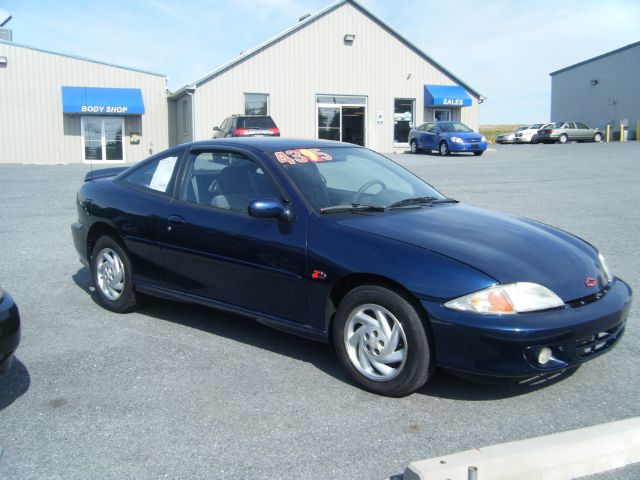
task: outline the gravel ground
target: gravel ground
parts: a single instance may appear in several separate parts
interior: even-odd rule
[[[330,347],[281,333],[250,320],[202,308],[157,300],[133,314],[117,315],[98,307],[89,291],[89,276],[77,260],[68,226],[75,220],[74,196],[88,167],[0,165],[0,281],[19,303],[23,320],[23,340],[11,371],[0,379],[0,479],[231,478],[380,479],[403,470],[410,461],[482,446],[548,434],[640,415],[639,318],[637,306],[632,307],[626,336],[614,351],[589,363],[570,375],[533,385],[491,385],[468,382],[440,371],[424,389],[404,399],[383,398],[361,391],[345,378]],[[640,188],[640,142],[620,144],[510,145],[494,147],[482,157],[464,156],[445,158],[429,155],[398,155],[393,157],[446,194],[467,203],[526,216],[575,233],[598,246],[607,256],[611,269],[639,292]],[[616,479],[638,479],[638,468],[630,467],[613,473]]]

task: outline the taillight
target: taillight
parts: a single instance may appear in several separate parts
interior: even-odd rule
[[[280,134],[280,132],[278,128],[269,128],[269,132],[272,134],[276,136],[279,136]]]
[[[250,129],[242,128],[236,128],[234,131],[233,136],[239,137],[241,136],[245,136],[249,130]]]

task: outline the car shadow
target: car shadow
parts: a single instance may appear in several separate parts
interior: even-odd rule
[[[147,301],[136,311],[140,314],[209,333],[311,364],[328,375],[355,388],[360,388],[344,371],[339,363],[332,346],[279,331],[260,323],[254,319],[193,304],[177,302],[154,297],[147,297]],[[572,375],[576,369],[556,374],[531,378],[517,382],[511,381],[506,382],[495,379],[476,378],[472,380],[460,377],[439,369],[429,383],[415,393],[423,395],[448,399],[471,401],[487,401],[519,396],[547,387]],[[72,276],[73,281],[92,298],[101,309],[95,290],[91,285],[91,277],[85,267]]]
[[[524,379],[506,379],[459,376],[447,371],[439,369],[431,380],[421,389],[417,393],[430,396],[455,400],[472,401],[490,401],[510,398],[530,393],[545,388],[569,378],[577,371],[579,366],[560,372],[544,374]]]
[[[27,367],[16,357],[14,357],[10,369],[4,374],[0,376],[0,412],[9,406],[29,389],[30,385],[30,377]]]

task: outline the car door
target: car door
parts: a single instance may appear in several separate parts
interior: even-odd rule
[[[575,124],[577,128],[576,133],[577,133],[577,137],[581,140],[591,140],[593,136],[593,134],[590,128],[586,125],[580,122],[576,122]]]
[[[162,228],[162,220],[165,216],[173,195],[178,175],[179,165],[185,148],[177,148],[152,157],[133,168],[117,182],[120,187],[120,191],[108,198],[108,202],[103,202],[96,197],[94,207],[97,215],[110,218],[117,229],[129,253],[135,283],[161,287],[165,285],[166,271],[159,244],[159,238]]]
[[[424,126],[424,130],[421,134],[421,143],[423,148],[430,150],[434,150],[438,148],[437,143],[437,127],[435,123],[425,123]]]
[[[299,212],[296,221],[286,223],[274,218],[255,218],[248,215],[247,207],[250,200],[260,198],[283,198],[283,192],[258,157],[236,148],[206,149],[193,151],[185,163],[184,180],[166,218],[163,233],[163,254],[167,268],[167,283],[170,288],[224,305],[238,307],[252,314],[296,321],[306,321],[306,296],[304,279],[306,255],[306,223],[303,212]],[[221,166],[214,182],[196,196],[191,190],[194,176],[202,175],[202,165],[207,161]]]
[[[575,140],[577,140],[577,131],[575,125],[575,123],[571,122],[566,122],[563,127],[565,133],[570,141]]]

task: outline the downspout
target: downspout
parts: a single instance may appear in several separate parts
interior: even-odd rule
[[[197,87],[193,86],[187,89],[187,94],[190,98],[191,118],[191,132],[192,136],[191,141],[195,141],[195,112],[194,95],[196,88]]]

